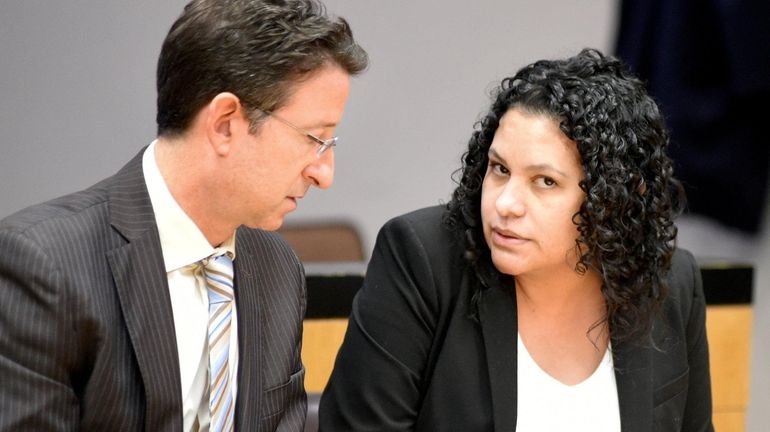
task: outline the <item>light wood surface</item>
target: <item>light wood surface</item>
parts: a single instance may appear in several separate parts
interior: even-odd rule
[[[745,421],[745,412],[714,412],[712,418],[715,431],[722,432],[741,432],[746,430]]]
[[[752,314],[751,305],[716,305],[707,307],[707,334],[709,342],[711,379],[712,383],[713,417],[715,429],[721,432],[745,432],[745,415],[749,400],[750,341],[751,337]]]
[[[322,392],[331,373],[337,353],[347,328],[347,318],[333,319],[305,319],[304,326],[302,356],[302,361],[306,368],[305,387],[308,392]]]

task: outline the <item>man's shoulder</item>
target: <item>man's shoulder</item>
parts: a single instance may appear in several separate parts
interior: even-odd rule
[[[105,220],[107,212],[107,193],[101,188],[99,183],[91,188],[52,199],[48,201],[30,206],[6,217],[0,223],[0,232],[16,232],[22,234],[46,233],[48,235],[55,235],[63,230],[68,232],[84,230],[91,226],[95,225],[95,222]]]
[[[144,181],[141,175],[141,153],[114,175],[101,180],[86,189],[71,193],[22,209],[0,220],[0,232],[13,232],[34,237],[36,233],[56,239],[62,236],[72,236],[85,235],[90,231],[101,230],[110,225],[110,210],[111,190],[126,188],[127,183]]]

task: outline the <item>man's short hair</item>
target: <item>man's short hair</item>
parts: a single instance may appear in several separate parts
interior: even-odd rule
[[[336,64],[352,76],[366,69],[368,61],[367,53],[354,41],[350,27],[344,19],[327,16],[324,5],[314,0],[193,0],[186,7],[165,38],[159,58],[157,72],[157,123],[159,136],[179,136],[187,130],[195,116],[213,97],[222,92],[231,92],[237,96],[246,110],[252,112],[257,109],[273,111],[281,107],[291,94],[292,86],[326,64]],[[252,132],[257,128],[252,119]]]

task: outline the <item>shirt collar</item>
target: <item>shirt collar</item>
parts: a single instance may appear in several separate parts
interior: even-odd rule
[[[199,228],[179,205],[170,192],[160,171],[155,156],[155,150],[157,139],[148,146],[143,155],[143,173],[152,205],[159,234],[166,272],[173,271],[194,263],[212,255],[219,255],[229,252],[235,258],[235,232],[224,242],[219,247],[212,247]]]

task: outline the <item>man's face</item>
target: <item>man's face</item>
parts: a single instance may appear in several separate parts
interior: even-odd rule
[[[298,200],[306,194],[311,185],[324,189],[332,184],[334,173],[334,147],[319,156],[317,152],[320,144],[278,119],[283,119],[304,131],[324,140],[332,137],[341,118],[348,97],[350,84],[349,75],[337,65],[324,67],[293,87],[293,93],[284,105],[263,121],[256,134],[243,134],[243,139],[238,142],[228,172],[228,190],[231,195],[230,208],[236,223],[251,227],[272,230],[280,227],[286,214],[297,208]]]

